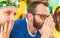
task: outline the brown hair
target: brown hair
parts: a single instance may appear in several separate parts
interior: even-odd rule
[[[36,8],[38,4],[42,4],[47,7],[48,7],[48,2],[45,2],[35,1],[31,3],[28,9],[28,13],[35,13],[35,8]]]
[[[58,6],[55,11],[53,16],[55,24],[55,27],[58,31],[59,29],[59,25],[57,21],[57,17],[60,16],[60,9],[59,11],[60,7],[60,6]]]

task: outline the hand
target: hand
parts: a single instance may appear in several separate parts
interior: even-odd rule
[[[41,35],[41,38],[51,38],[53,36],[53,32],[55,24],[53,21],[53,20],[52,16],[50,16],[47,18],[46,19],[40,31]]]
[[[0,29],[1,29],[0,36],[2,38],[9,38],[10,34],[11,31],[13,27],[14,21],[11,20],[10,22],[5,22],[2,26],[1,24],[1,28]]]

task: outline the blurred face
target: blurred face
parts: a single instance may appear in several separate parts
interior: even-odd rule
[[[41,29],[43,25],[45,20],[50,14],[48,10],[48,7],[44,6],[43,4],[39,4],[36,8],[36,10],[34,11],[36,11],[34,15],[33,13],[33,26],[38,29]]]
[[[8,22],[9,24],[9,21],[14,20],[14,17],[16,10],[14,6],[6,6],[8,7],[0,8],[0,25],[5,24],[3,23]]]
[[[58,30],[60,30],[60,12],[57,17],[57,20]]]

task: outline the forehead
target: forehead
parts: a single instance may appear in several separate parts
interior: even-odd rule
[[[45,14],[50,15],[48,8],[47,6],[46,8],[46,6],[42,4],[38,4],[36,8],[36,13],[43,14]]]
[[[16,12],[16,8],[13,6],[8,6],[6,7],[0,8],[0,13],[3,13],[9,11],[12,13],[12,12],[15,13]]]

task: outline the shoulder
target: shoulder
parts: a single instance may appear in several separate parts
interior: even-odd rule
[[[21,18],[23,19],[19,19],[14,22],[14,26],[18,26],[16,27],[20,26],[23,26],[27,24],[26,22],[26,18]]]
[[[24,18],[22,19],[16,20],[13,27],[12,31],[15,32],[16,31],[20,31],[25,32],[25,31],[27,28],[26,18]]]
[[[16,20],[14,24],[13,28],[11,32],[10,37],[14,37],[13,36],[15,37],[24,36],[24,35],[27,31],[27,29],[26,18],[21,19],[17,20]]]

